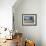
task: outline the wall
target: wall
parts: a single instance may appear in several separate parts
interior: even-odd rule
[[[5,30],[2,28],[1,30],[1,27],[5,27],[9,29],[10,31],[12,28],[12,22],[13,24],[12,19],[12,14],[13,16],[12,11],[12,7],[16,1],[17,0],[0,0],[0,32],[2,32],[2,31],[4,32],[0,34],[1,37],[0,38],[5,38],[5,34],[6,36],[11,34],[9,32],[9,31],[6,32],[2,30]]]
[[[6,27],[10,29],[12,29],[12,8],[13,4],[17,1],[15,0],[0,0],[0,27]]]
[[[41,36],[42,46],[46,46],[46,0],[42,0],[41,3],[41,17],[40,17],[41,19],[40,24],[41,22],[40,26],[41,26],[40,30],[41,28]]]
[[[27,38],[27,39],[30,39],[33,40],[35,42],[36,46],[41,46],[41,33],[40,32],[41,32],[41,29],[40,29],[40,22],[41,20],[40,19],[42,19],[40,18],[41,17],[41,1],[40,0],[22,0],[22,1],[21,0],[20,1],[18,0],[18,2],[15,3],[15,5],[13,6],[13,14],[14,14],[14,19],[15,21],[14,21],[14,24],[15,24],[15,30],[18,30],[18,32],[22,32],[23,33],[23,36],[25,40]],[[37,14],[37,26],[22,26],[22,14]],[[18,2],[19,2],[19,3]]]

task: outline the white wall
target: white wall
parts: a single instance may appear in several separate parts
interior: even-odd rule
[[[22,32],[23,33],[23,37],[26,38],[27,36],[27,38],[35,41],[36,46],[41,46],[41,35],[40,31],[41,33],[40,25],[41,19],[40,21],[41,17],[40,19],[41,15],[41,1],[39,0],[21,0],[23,1],[19,0],[21,1],[18,0],[19,4],[18,5],[17,1],[13,7],[14,18],[15,22],[14,21],[15,26],[15,30],[18,30],[18,32]],[[22,26],[22,14],[37,14],[37,26]]]
[[[0,27],[8,27],[6,28],[12,29],[12,7],[16,1],[17,0],[0,0]]]
[[[46,46],[46,0],[42,0],[41,3],[41,23],[40,21],[41,25],[41,34],[42,46]]]

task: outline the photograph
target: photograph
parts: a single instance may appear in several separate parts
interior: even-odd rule
[[[37,14],[22,14],[22,25],[29,26],[35,26],[37,23]]]

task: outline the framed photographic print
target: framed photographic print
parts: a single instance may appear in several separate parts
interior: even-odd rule
[[[36,26],[37,24],[37,14],[22,14],[22,25],[25,26]]]

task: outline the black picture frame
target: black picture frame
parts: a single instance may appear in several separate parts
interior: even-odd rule
[[[36,26],[37,24],[37,14],[22,14],[22,26]]]

